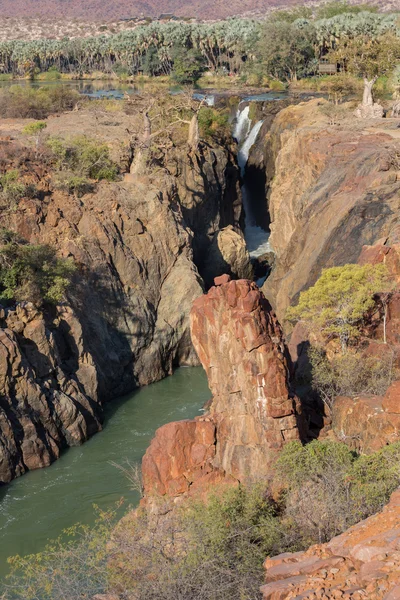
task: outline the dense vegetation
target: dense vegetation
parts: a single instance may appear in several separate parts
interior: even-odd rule
[[[39,245],[23,243],[13,233],[3,229],[1,233],[0,257],[0,302],[4,303],[26,301],[30,301],[40,306],[44,303],[59,303],[65,299],[65,294],[75,270],[75,266],[72,260],[57,257],[54,249],[46,245]]]
[[[318,10],[314,16],[308,9],[274,13],[264,22],[248,19],[236,18],[213,23],[157,22],[113,35],[59,40],[47,39],[28,41],[17,40],[0,43],[0,62],[4,73],[35,75],[36,70],[80,74],[96,71],[128,76],[143,73],[150,75],[168,75],[175,72],[177,79],[187,79],[182,73],[183,67],[192,73],[191,80],[195,79],[203,68],[213,72],[223,71],[234,73],[248,72],[256,65],[265,64],[267,76],[291,77],[316,73],[317,60],[331,51],[339,52],[350,44],[354,38],[365,37],[369,40],[375,40],[388,35],[399,36],[398,14],[381,14],[366,6],[356,9],[344,3],[333,2]],[[182,63],[182,52],[191,59]]]
[[[56,86],[52,88],[46,87],[42,87],[35,89],[14,85],[0,91],[0,118],[27,118],[42,119],[53,113],[61,112],[72,109],[76,104],[80,97],[76,91],[63,86]]]
[[[370,456],[357,456],[341,443],[315,441],[306,446],[294,441],[285,447],[278,460],[273,487],[282,491],[273,497],[266,483],[260,482],[248,487],[230,487],[217,489],[207,502],[197,499],[188,501],[183,509],[166,512],[160,520],[141,512],[124,522],[113,532],[115,521],[111,513],[101,513],[95,528],[77,526],[67,531],[64,537],[50,544],[39,554],[11,559],[11,574],[2,589],[5,600],[66,600],[76,600],[109,590],[140,600],[244,600],[258,599],[263,576],[262,564],[267,555],[302,549],[314,542],[324,542],[361,519],[380,509],[400,482],[400,443],[388,446]]]
[[[323,270],[315,285],[301,293],[297,304],[287,310],[286,317],[291,322],[302,322],[308,331],[310,342],[308,353],[311,369],[311,385],[324,402],[331,408],[336,396],[362,394],[383,394],[398,374],[392,352],[388,348],[383,357],[365,354],[364,349],[368,348],[367,333],[372,318],[376,315],[383,324],[383,342],[386,343],[386,317],[387,305],[396,283],[390,277],[385,265],[365,265],[349,264]]]

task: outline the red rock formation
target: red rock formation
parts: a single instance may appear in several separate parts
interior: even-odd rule
[[[400,440],[400,381],[395,381],[389,388],[384,396],[372,396],[338,397],[335,401],[332,416],[332,429],[338,439],[345,442],[352,447],[364,453],[371,453],[390,443]]]
[[[327,544],[313,546],[305,552],[287,553],[265,560],[266,576],[266,584],[261,589],[265,600],[399,600],[400,596],[400,491],[396,491],[392,496],[389,504],[379,513],[357,524],[341,535],[334,538]]]
[[[194,302],[191,314],[191,328],[192,340],[201,362],[208,376],[209,386],[213,396],[210,413],[217,426],[217,443],[215,465],[241,480],[251,477],[262,477],[268,474],[276,452],[286,441],[299,438],[296,401],[289,391],[289,364],[281,328],[269,304],[255,284],[246,280],[231,281],[215,287]]]
[[[277,452],[287,441],[300,438],[298,401],[291,394],[289,388],[289,364],[281,329],[268,303],[256,285],[248,280],[230,281],[228,276],[216,278],[216,286],[194,302],[191,317],[192,340],[207,374],[213,396],[208,415],[194,420],[168,424],[158,430],[143,460],[143,474],[145,493],[177,496],[220,480],[224,477],[241,481],[268,476]]]

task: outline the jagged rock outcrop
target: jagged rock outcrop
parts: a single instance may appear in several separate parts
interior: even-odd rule
[[[88,352],[82,337],[82,328],[72,309],[68,307],[58,307],[53,314],[44,317],[31,303],[9,311],[1,310],[0,349],[0,483],[5,483],[29,470],[47,466],[58,457],[63,447],[78,445],[101,428],[101,413],[97,392],[97,372],[92,355]]]
[[[266,584],[261,589],[264,600],[398,600],[400,596],[400,491],[396,491],[392,496],[390,502],[381,512],[359,523],[326,544],[313,546],[305,552],[287,553],[265,560]]]
[[[15,211],[2,211],[0,226],[14,231],[29,243],[53,245],[61,256],[73,258],[78,267],[74,283],[67,294],[81,342],[63,346],[62,352],[44,344],[43,339],[61,339],[63,327],[72,340],[76,332],[68,333],[68,327],[42,316],[41,360],[39,365],[29,363],[32,357],[26,341],[31,324],[22,327],[16,322],[0,323],[10,349],[3,357],[4,390],[0,402],[7,415],[2,422],[0,445],[7,456],[15,456],[2,470],[0,481],[7,481],[27,469],[45,465],[58,456],[61,447],[82,441],[99,428],[102,402],[171,374],[175,366],[199,364],[190,337],[189,314],[193,302],[203,291],[203,283],[194,260],[194,237],[207,238],[208,247],[220,226],[232,224],[236,227],[240,217],[241,203],[237,191],[238,171],[228,150],[203,144],[196,155],[176,147],[170,155],[167,169],[127,181],[98,183],[96,191],[79,198],[56,189],[51,180],[52,174],[47,164],[39,165],[29,153],[24,163],[21,144],[17,149],[20,176],[38,189],[34,197],[21,198]],[[96,134],[103,143],[105,138],[122,169],[127,168],[127,158],[123,152],[124,143],[130,147],[129,116],[114,113],[112,125],[91,111],[79,111],[48,120],[48,132],[53,135]],[[65,364],[71,365],[67,376],[83,385],[83,364],[76,367],[76,347],[82,347],[94,370],[90,388],[69,392],[77,414],[55,411],[49,398],[54,391],[64,391],[57,374],[62,378]],[[22,443],[37,436],[38,460],[25,461]],[[8,140],[1,168],[14,168],[16,141]],[[46,406],[35,433],[35,409],[31,407],[39,396]],[[21,368],[26,373],[27,389],[17,382]],[[19,414],[24,404],[26,417],[21,431]],[[47,367],[56,374],[44,383]],[[188,161],[196,161],[196,168],[182,167]],[[15,436],[21,437],[15,449],[11,448]],[[79,428],[79,432],[68,437],[70,429]]]
[[[399,167],[396,158],[400,143],[391,133],[391,124],[380,125],[380,129],[373,129],[364,122],[344,121],[339,128],[329,127],[319,107],[325,100],[314,100],[286,108],[278,114],[263,139],[269,163],[265,165],[269,178],[273,177],[268,194],[268,203],[271,220],[271,232],[270,243],[276,254],[274,269],[262,289],[277,311],[278,318],[282,318],[288,305],[296,300],[300,291],[315,283],[323,268],[357,261],[361,247],[366,244],[373,244],[385,237],[391,244],[399,240],[397,197],[400,189]]]
[[[298,401],[290,391],[289,374],[290,366],[280,326],[269,304],[255,284],[246,280],[231,281],[227,275],[216,278],[216,286],[195,301],[191,314],[191,331],[193,343],[206,372],[213,397],[207,414],[194,420],[168,424],[158,430],[143,460],[144,493],[177,496],[208,483],[203,478],[220,481],[223,477],[243,481],[267,477],[278,451],[287,441],[301,438],[302,422]]]
[[[295,397],[291,394],[289,382],[289,370],[290,366],[281,328],[268,302],[254,283],[243,280],[226,282],[216,286],[195,301],[191,314],[191,331],[193,343],[206,373],[213,398],[209,412],[217,426],[217,443],[215,464],[230,474],[241,480],[251,477],[266,477],[276,453],[288,440],[299,439],[299,407]]]

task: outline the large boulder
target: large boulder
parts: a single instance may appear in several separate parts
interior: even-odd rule
[[[240,230],[236,229],[231,225],[222,229],[214,236],[203,271],[203,276],[207,287],[211,286],[215,277],[226,273],[237,279],[253,279],[253,268],[244,237]]]

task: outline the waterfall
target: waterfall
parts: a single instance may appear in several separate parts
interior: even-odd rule
[[[241,110],[239,105],[236,117],[236,123],[233,132],[233,136],[237,141],[239,145],[242,144],[248,135],[250,130],[251,124],[249,117],[249,104],[242,109]]]
[[[257,224],[251,208],[251,200],[245,181],[241,188],[243,205],[245,213],[245,219],[244,236],[249,253],[252,259],[272,251],[268,241],[270,234]],[[238,164],[243,178],[245,174],[245,170],[251,148],[255,142],[264,121],[258,121],[250,130],[251,122],[248,117],[249,111],[249,106],[247,106],[238,114],[233,136],[238,140],[239,148],[237,158]]]

